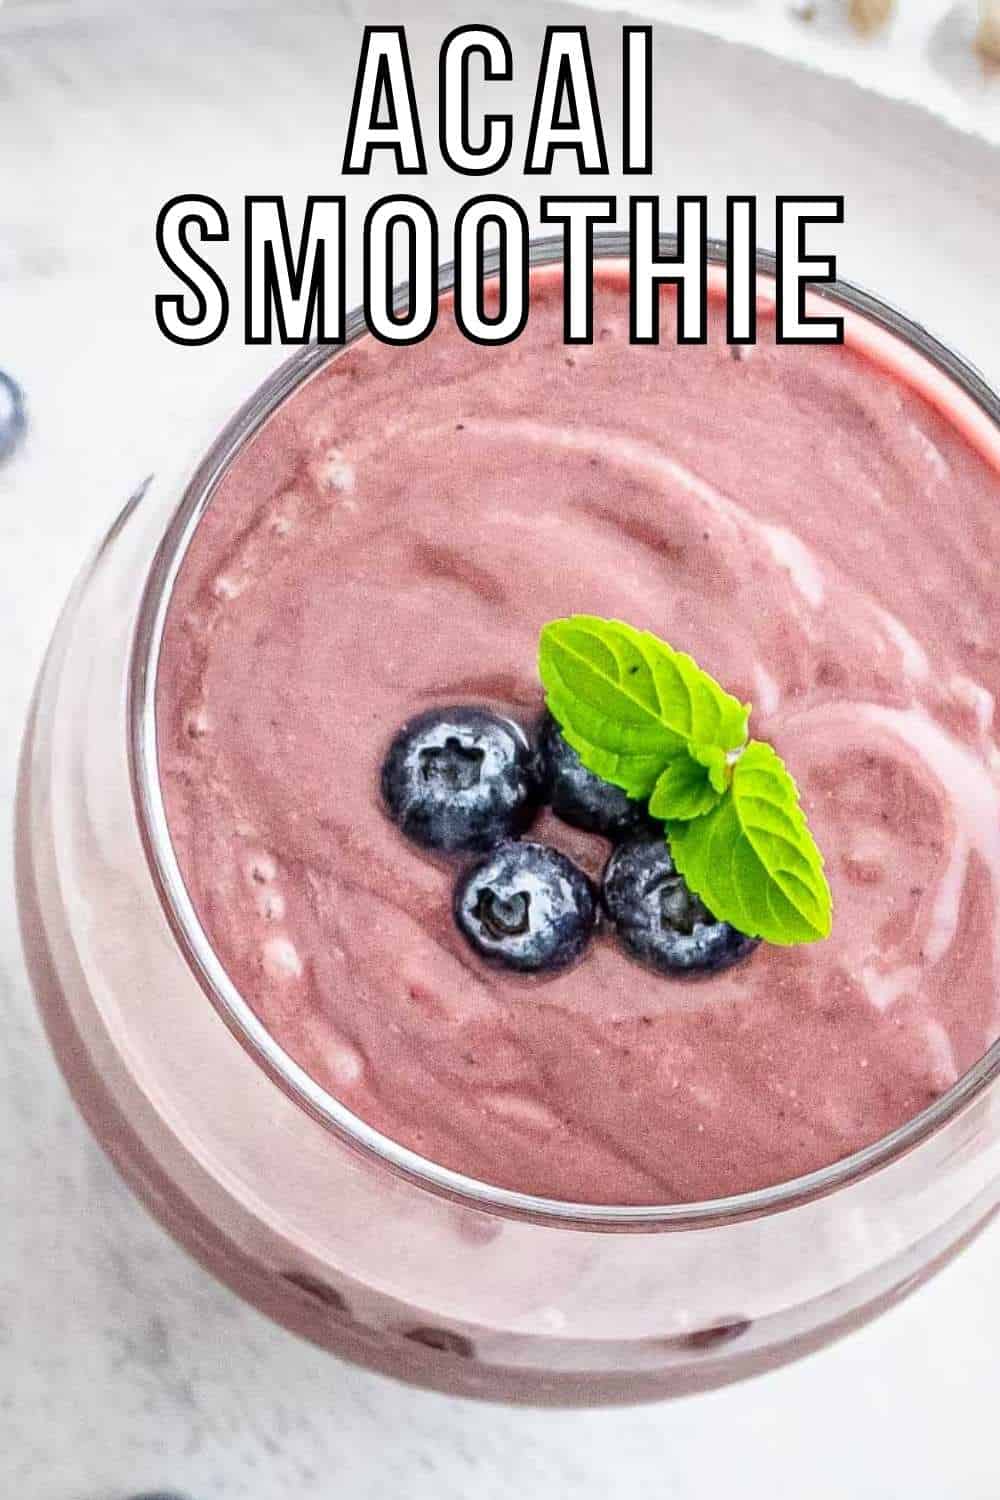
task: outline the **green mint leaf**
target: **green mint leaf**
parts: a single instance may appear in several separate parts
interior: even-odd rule
[[[823,858],[813,840],[800,807],[796,784],[775,751],[763,742],[751,741],[734,765],[729,791],[709,813],[692,821],[670,821],[666,828],[674,861],[690,888],[698,894],[714,915],[746,933],[783,946],[811,942],[829,936],[832,921],[831,896],[823,869]]]
[[[697,763],[706,768],[710,784],[721,795],[727,790],[730,778],[730,766],[726,751],[716,746],[694,744],[689,749],[689,753]]]
[[[693,745],[725,751],[739,748],[745,742],[749,708],[727,693],[686,654],[676,651],[653,635],[618,621],[580,615],[548,623],[542,630],[539,647],[539,670],[549,710],[587,768],[637,798],[648,798],[662,772],[673,759]]]
[[[673,819],[685,821],[703,816],[719,802],[721,793],[712,783],[710,770],[686,752],[675,757],[658,778],[649,802],[648,810],[652,817],[665,821]]]
[[[674,740],[669,747],[646,753],[635,749],[628,751],[601,750],[578,727],[573,716],[579,707],[569,698],[564,698],[550,691],[546,696],[547,707],[559,724],[562,735],[577,752],[586,768],[608,782],[621,787],[633,798],[646,798],[661,770],[671,755],[679,753],[683,742]]]

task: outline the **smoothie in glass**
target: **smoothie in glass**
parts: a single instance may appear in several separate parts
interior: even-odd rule
[[[1000,483],[995,463],[948,395],[904,363],[901,346],[862,339],[849,320],[845,347],[776,346],[766,297],[755,347],[727,347],[724,303],[713,290],[706,347],[676,346],[667,291],[661,346],[630,346],[625,267],[597,266],[593,345],[565,346],[559,273],[536,271],[526,333],[496,350],[466,342],[445,306],[434,334],[414,348],[360,340],[286,400],[230,466],[194,533],[172,594],[157,674],[158,760],[171,838],[199,921],[230,977],[284,1050],[361,1119],[430,1160],[501,1188],[591,1204],[666,1204],[712,1199],[781,1183],[843,1158],[900,1126],[950,1088],[999,1035],[1000,768],[994,714],[1000,667],[995,631]],[[535,658],[543,624],[577,612],[622,619],[672,642],[753,708],[753,733],[773,744],[796,778],[834,895],[831,938],[802,948],[761,945],[739,965],[696,980],[674,979],[634,961],[604,923],[578,963],[530,978],[483,962],[455,926],[452,891],[463,864],[422,850],[401,836],[380,797],[380,768],[399,725],[436,706],[478,705],[534,730],[544,703]],[[564,852],[598,884],[612,845],[540,807],[525,837]]]

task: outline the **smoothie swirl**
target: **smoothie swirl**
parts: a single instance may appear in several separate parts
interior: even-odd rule
[[[564,346],[559,276],[536,274],[527,332],[499,350],[464,341],[446,308],[432,337],[411,349],[360,341],[287,401],[231,466],[194,534],[171,599],[157,682],[159,765],[171,835],[199,919],[234,982],[290,1055],[364,1120],[431,1159],[502,1187],[597,1203],[689,1202],[773,1184],[839,1159],[906,1121],[954,1083],[1000,1033],[1000,759],[993,703],[1000,688],[998,466],[950,420],[944,379],[931,398],[857,347],[776,346],[766,304],[754,348],[727,348],[721,299],[711,298],[708,345],[678,348],[666,334],[660,347],[630,346],[624,270],[597,266],[593,346]],[[772,743],[793,772],[828,871],[836,912],[831,939],[802,949],[761,946],[746,965],[698,982],[672,981],[638,966],[603,932],[577,967],[538,981],[485,967],[463,941],[450,916],[455,867],[405,844],[379,804],[379,765],[406,717],[434,705],[478,703],[531,725],[543,706],[534,658],[542,624],[576,612],[626,619],[682,648],[754,711],[754,732]],[[529,837],[554,844],[598,878],[611,846],[542,812]]]

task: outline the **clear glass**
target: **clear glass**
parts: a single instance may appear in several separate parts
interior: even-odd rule
[[[230,459],[289,392],[339,351],[310,346],[290,358],[223,428],[193,465],[157,476],[132,497],[78,580],[61,618],[41,675],[25,740],[18,804],[18,884],[23,936],[36,991],[53,1046],[85,1117],[138,1195],[181,1242],[233,1288],[287,1326],[336,1352],[420,1384],[491,1398],[577,1404],[646,1399],[710,1387],[794,1358],[869,1317],[924,1279],[988,1219],[1000,1201],[1000,1042],[924,1113],[873,1146],[817,1173],[765,1190],[707,1203],[635,1207],[571,1204],[500,1190],[439,1167],[380,1135],[318,1087],[277,1045],[229,981],[200,928],[171,851],[157,780],[152,692],[164,609],[185,546]],[[822,294],[847,309],[863,338],[902,341],[915,376],[934,367],[951,381],[963,423],[1000,454],[1000,403],[976,372],[922,329],[869,294],[838,282]],[[628,241],[613,234],[597,236],[596,255],[621,257]],[[556,261],[560,245],[546,239],[531,247],[534,265]],[[350,320],[349,343],[366,332],[358,313]],[[774,260],[762,253],[758,264],[765,286]]]

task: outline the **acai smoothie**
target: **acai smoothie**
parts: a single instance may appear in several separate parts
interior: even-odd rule
[[[293,393],[229,467],[194,532],[170,599],[156,682],[159,768],[172,844],[203,929],[233,981],[286,1052],[361,1119],[430,1160],[503,1188],[596,1204],[661,1204],[710,1199],[779,1183],[842,1158],[900,1126],[952,1086],[1000,1033],[1000,765],[996,729],[1000,461],[946,388],[892,341],[849,319],[844,347],[776,345],[767,289],[762,290],[756,346],[728,347],[721,288],[712,287],[707,345],[678,347],[670,336],[673,293],[665,290],[662,344],[629,344],[627,269],[607,261],[597,265],[593,345],[564,344],[561,276],[551,269],[533,275],[529,323],[520,339],[495,349],[466,341],[446,306],[431,337],[405,349],[362,338]],[[773,745],[795,778],[833,895],[833,927],[825,940],[787,947],[726,934],[712,961],[675,973],[622,940],[629,893],[601,895],[606,868],[625,844],[663,836],[638,808],[601,823],[555,798],[537,643],[546,624],[575,614],[629,622],[687,653],[752,712],[753,734]],[[483,922],[505,944],[528,922],[522,905],[461,903],[455,892],[491,845],[454,852],[412,836],[385,769],[400,735],[447,712],[502,736],[467,754],[458,731],[418,752],[429,784],[461,789],[481,776],[494,749],[511,774],[504,878],[541,849],[589,927],[551,962],[523,973],[462,930]]]

